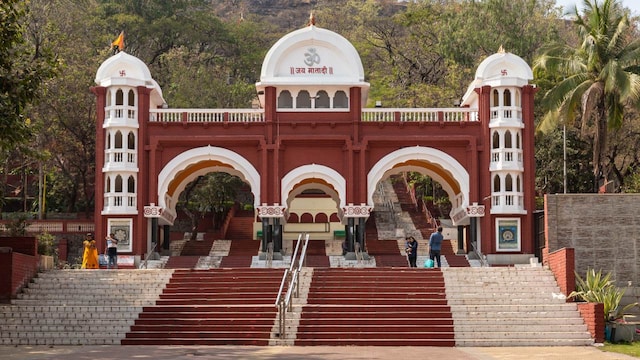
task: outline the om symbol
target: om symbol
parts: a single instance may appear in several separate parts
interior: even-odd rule
[[[312,66],[314,64],[319,64],[320,62],[320,57],[315,48],[309,48],[307,53],[306,51],[304,55],[305,59],[304,63],[308,66]]]

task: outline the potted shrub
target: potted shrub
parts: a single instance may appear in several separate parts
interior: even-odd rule
[[[54,259],[56,254],[55,241],[55,236],[45,232],[37,236],[38,252],[40,256],[40,270],[48,270],[53,269],[54,265]]]
[[[601,271],[597,272],[593,269],[588,270],[584,279],[576,273],[576,290],[569,294],[569,298],[575,298],[581,301],[599,303],[603,304],[606,328],[605,331],[611,334],[605,338],[613,342],[624,341],[622,340],[631,342],[635,333],[635,324],[627,324],[624,319],[625,313],[630,309],[638,305],[638,303],[632,303],[622,307],[619,306],[626,289],[617,287],[611,279],[611,273],[603,275]]]

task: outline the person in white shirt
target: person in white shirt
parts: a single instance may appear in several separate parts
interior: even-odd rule
[[[108,260],[107,269],[116,269],[118,268],[117,263],[117,247],[118,241],[115,237],[113,233],[111,233],[107,238],[106,236],[107,250]]]

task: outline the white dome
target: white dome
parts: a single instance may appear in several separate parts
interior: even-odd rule
[[[97,85],[105,87],[121,85],[136,87],[139,86],[144,86],[153,90],[151,94],[152,101],[152,105],[159,105],[165,102],[162,97],[162,91],[160,87],[157,83],[151,76],[149,69],[143,61],[122,51],[112,56],[102,63],[96,73],[95,82]]]
[[[361,60],[356,50],[350,42],[337,33],[311,25],[287,34],[274,44],[266,55],[262,66],[259,86],[282,85],[354,85],[369,86],[364,81],[364,72]]]
[[[474,81],[469,86],[465,94],[461,105],[474,107],[477,106],[478,99],[474,89],[484,86],[499,87],[503,86],[522,87],[529,84],[529,80],[533,80],[533,74],[529,65],[520,57],[511,53],[501,51],[486,58],[477,68]]]
[[[508,79],[517,80],[524,83],[520,85],[526,85],[529,80],[533,79],[533,74],[531,69],[527,63],[520,57],[508,52],[498,52],[485,59],[479,66],[475,74],[475,78],[482,81],[484,85],[492,81],[496,81],[503,82]]]

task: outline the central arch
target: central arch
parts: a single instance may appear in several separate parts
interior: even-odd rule
[[[164,208],[174,215],[177,212],[175,208],[179,194],[183,191],[187,184],[201,175],[211,172],[221,171],[237,176],[249,184],[254,197],[254,208],[260,204],[260,175],[253,165],[236,152],[224,148],[207,146],[188,150],[178,155],[165,165],[158,177],[158,205]]]
[[[412,171],[424,172],[436,181],[440,183],[442,187],[447,193],[455,209],[468,205],[470,188],[469,177],[469,173],[457,160],[446,153],[434,148],[419,146],[413,146],[400,149],[392,152],[383,157],[372,167],[367,176],[367,200],[369,204],[373,204],[373,196],[376,190],[376,185],[382,180],[388,177],[391,172]]]
[[[326,166],[315,164],[301,166],[292,170],[283,177],[281,181],[281,199],[289,204],[292,199],[307,188],[313,183],[313,187],[319,187],[332,197],[341,209],[345,204],[346,194],[346,181],[342,175],[333,169]]]

